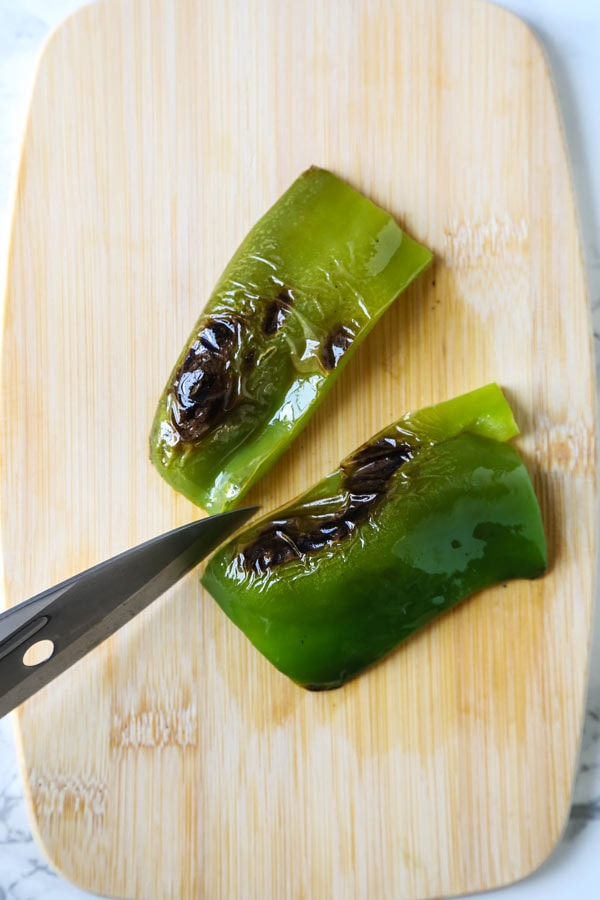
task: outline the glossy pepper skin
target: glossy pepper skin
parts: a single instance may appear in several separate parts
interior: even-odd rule
[[[150,459],[169,484],[211,514],[231,508],[272,465],[306,423],[358,346],[392,302],[431,260],[430,252],[409,238],[384,210],[324,169],[312,168],[303,174],[251,230],[227,266],[174,367],[157,408],[150,436]]]
[[[223,610],[273,664],[301,686],[318,690],[338,687],[381,658],[423,626],[475,591],[509,579],[538,577],[546,570],[547,554],[540,513],[529,475],[516,450],[506,442],[519,431],[500,388],[495,384],[408,415],[378,434],[343,461],[341,467],[273,516],[259,520],[215,553],[201,580]]]

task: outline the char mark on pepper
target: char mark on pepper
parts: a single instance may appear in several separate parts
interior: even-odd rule
[[[272,521],[256,538],[239,553],[238,560],[243,569],[261,575],[295,559],[301,559],[333,546],[349,538],[360,524],[365,521],[384,497],[393,474],[413,455],[413,448],[408,442],[387,436],[367,445],[345,460],[342,466],[343,499],[339,509],[327,516],[312,515],[304,513],[284,519]]]
[[[341,359],[351,345],[354,339],[352,332],[346,325],[340,323],[333,328],[322,343],[320,351],[320,357],[321,363],[327,371],[331,371],[337,367]]]
[[[238,396],[238,383],[231,361],[235,348],[240,343],[241,318],[220,316],[208,320],[198,333],[183,362],[175,374],[170,391],[171,421],[181,440],[187,443],[197,442],[223,414],[234,406]]]
[[[275,334],[283,325],[290,311],[294,299],[290,290],[286,288],[282,288],[276,298],[271,301],[268,306],[263,321],[263,332],[267,335]]]
[[[364,446],[342,462],[342,468],[345,487],[353,493],[363,494],[380,493],[384,492],[391,477],[402,464],[413,456],[413,449],[409,443],[388,435]]]

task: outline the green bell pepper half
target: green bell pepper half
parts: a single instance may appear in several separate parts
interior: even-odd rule
[[[397,296],[431,261],[431,253],[406,235],[386,212],[326,170],[312,168],[300,176],[248,234],[226,268],[175,365],[158,404],[150,434],[150,458],[169,485],[209,512],[221,512],[237,504],[253,483],[265,473],[305,425],[357,347]]]
[[[213,556],[201,581],[229,617],[276,667],[306,689],[330,689],[344,684],[452,606],[482,588],[511,579],[538,577],[547,566],[547,553],[539,506],[527,471],[515,448],[506,442],[519,431],[501,388],[493,384],[400,418],[342,461],[341,467],[279,511],[247,527]]]

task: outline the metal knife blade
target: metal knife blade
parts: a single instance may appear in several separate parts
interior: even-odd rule
[[[207,555],[249,519],[256,510],[254,506],[210,517],[175,529],[124,552],[73,577],[0,614],[0,717],[12,710],[70,667],[138,614],[201,561]],[[28,649],[43,639],[52,642],[53,650],[50,657],[37,665],[27,665],[22,661]]]

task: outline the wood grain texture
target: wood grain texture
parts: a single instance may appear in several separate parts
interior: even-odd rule
[[[542,51],[525,26],[504,11],[468,0],[313,0],[292,4],[263,0],[111,0],[79,11],[50,38],[39,68],[23,147],[8,272],[2,360],[1,513],[5,602],[10,605],[102,559],[195,516],[195,509],[165,485],[147,461],[147,440],[152,414],[167,375],[214,282],[247,230],[302,170],[313,163],[329,168],[390,210],[409,231],[435,251],[435,266],[394,307],[374,331],[304,434],[250,499],[270,508],[302,491],[372,433],[404,412],[497,380],[507,392],[523,431],[519,440],[541,502],[552,559],[547,577],[482,592],[346,688],[322,695],[304,693],[272,668],[221,613],[191,575],[121,632],[27,703],[18,714],[21,754],[35,830],[49,858],[66,876],[91,891],[146,900],[429,898],[495,887],[525,876],[551,852],[566,822],[582,722],[593,589],[596,482],[595,412],[589,315],[570,179],[553,93]]]

